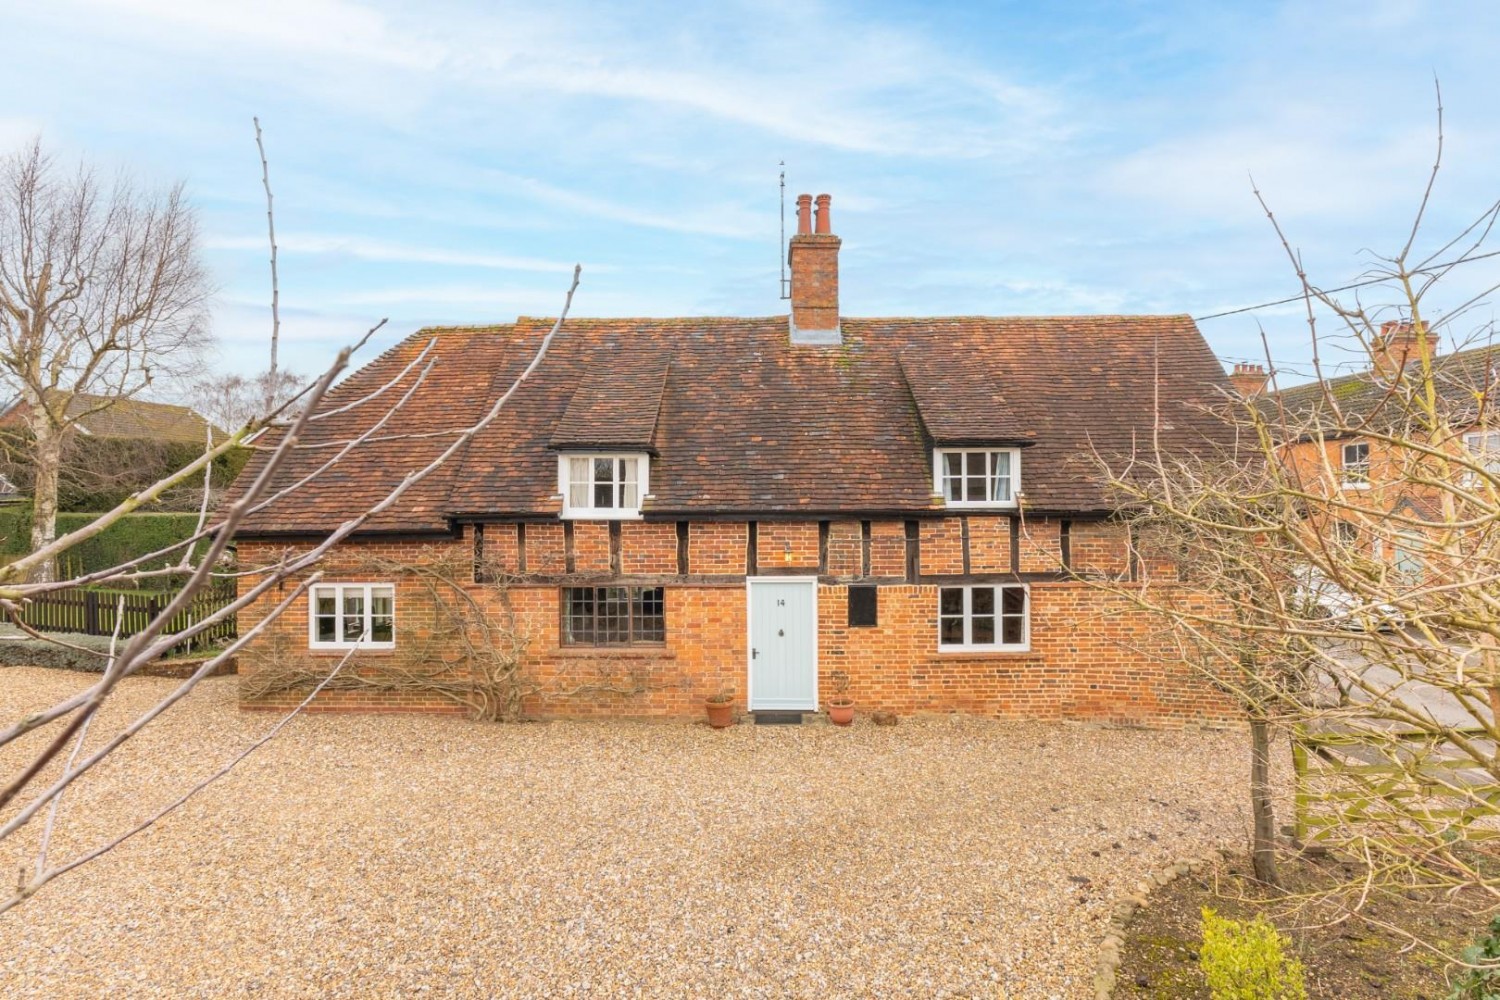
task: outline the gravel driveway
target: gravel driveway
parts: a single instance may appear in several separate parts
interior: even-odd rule
[[[620,723],[489,724],[403,716],[306,716],[278,738],[167,821],[0,918],[0,993],[7,996],[382,997],[422,992],[435,996],[909,996],[1089,997],[1094,950],[1112,904],[1136,880],[1184,856],[1243,841],[1244,737],[1234,733],[1168,733],[950,718],[903,722],[899,727],[734,727]],[[152,809],[273,724],[272,716],[236,711],[234,678],[210,681],[69,797],[55,858]],[[19,667],[0,669],[0,719],[8,720],[88,682],[78,674]],[[173,681],[135,678],[93,730],[96,737],[170,688]],[[12,843],[0,855],[12,873],[24,860]]]

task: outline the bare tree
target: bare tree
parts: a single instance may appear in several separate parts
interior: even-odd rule
[[[34,501],[31,548],[46,551],[56,535],[58,480],[65,445],[80,421],[122,399],[142,393],[157,380],[192,368],[204,333],[208,280],[199,259],[196,222],[179,183],[162,192],[143,192],[122,178],[107,186],[85,167],[65,177],[37,141],[0,163],[0,374],[21,397],[33,443]],[[50,574],[50,562],[31,562],[34,573]]]
[[[242,420],[243,408],[222,415],[233,430],[218,441],[207,441],[201,455],[78,530],[38,546],[29,554],[0,568],[0,610],[32,638],[67,645],[26,625],[27,600],[61,589],[96,584],[127,586],[170,575],[187,579],[164,607],[133,635],[116,634],[107,652],[99,652],[101,676],[83,691],[0,728],[0,751],[15,747],[14,772],[0,779],[0,848],[25,859],[13,891],[0,890],[0,915],[22,904],[55,879],[102,856],[170,814],[260,748],[337,679],[355,651],[337,661],[292,711],[212,774],[166,801],[142,820],[61,861],[51,856],[52,833],[65,818],[64,793],[133,737],[172,708],[226,660],[273,631],[279,617],[321,579],[320,564],[339,545],[400,502],[405,494],[439,470],[500,415],[522,384],[537,370],[568,316],[582,271],[576,265],[559,315],[518,377],[475,419],[421,432],[407,458],[410,466],[396,483],[305,551],[285,554],[270,565],[226,569],[221,557],[244,519],[309,487],[363,445],[399,438],[403,411],[439,364],[438,340],[432,338],[387,382],[344,399],[328,393],[358,351],[385,325],[383,319],[295,395],[273,359],[269,372],[243,384],[262,390],[265,406]],[[202,483],[199,530],[190,538],[120,564],[63,581],[37,578],[36,570],[139,508],[188,483]],[[134,721],[86,751],[84,737],[123,681],[148,663],[257,604],[265,613]],[[512,677],[520,646],[476,652],[472,684],[451,676],[467,691],[482,691],[493,714],[503,714],[517,696]],[[232,501],[211,515],[211,468],[226,453],[247,446],[259,452],[236,485]],[[313,422],[325,420],[356,429],[317,444],[312,470],[281,477]],[[184,614],[210,580],[227,577],[240,581],[236,598],[205,615]],[[31,158],[18,160],[20,175],[45,177],[47,165],[34,146]],[[166,329],[193,313],[184,300],[174,313],[162,305]],[[185,290],[202,277],[184,263],[178,287]],[[191,230],[190,218],[174,209],[167,218]],[[485,621],[482,638],[493,639],[493,623]],[[160,236],[138,247],[137,253],[163,242]],[[177,330],[186,339],[194,326],[185,321]],[[277,299],[273,291],[272,321],[279,324]],[[128,366],[143,368],[150,362],[132,357]],[[190,250],[191,232],[180,243],[166,242]],[[181,207],[176,190],[167,205]],[[107,358],[96,367],[126,363]],[[151,216],[156,229],[166,223]]]
[[[284,368],[264,371],[248,376],[236,374],[208,376],[194,382],[190,398],[192,406],[216,427],[225,430],[235,429],[243,426],[261,414],[279,409],[301,392],[305,384],[302,378]]]
[[[65,860],[51,858],[48,850],[66,790],[178,702],[226,660],[272,630],[277,619],[322,578],[318,566],[341,543],[400,502],[403,496],[438,470],[498,417],[517,390],[535,372],[566,319],[581,272],[577,267],[562,310],[525,369],[476,421],[422,432],[423,441],[440,440],[440,449],[429,459],[417,459],[396,484],[359,513],[338,524],[312,547],[268,565],[229,571],[243,580],[236,599],[183,627],[179,616],[212,578],[223,575],[221,556],[237,528],[253,513],[290,498],[372,440],[389,440],[404,408],[427,381],[437,363],[436,340],[429,341],[393,379],[355,399],[327,399],[330,388],[347,367],[353,353],[384,325],[378,323],[356,346],[345,349],[291,406],[249,422],[190,464],[91,523],[0,569],[0,608],[35,639],[49,638],[25,625],[25,602],[32,597],[80,584],[131,584],[172,572],[186,574],[187,582],[142,630],[120,640],[102,659],[100,679],[79,693],[0,728],[0,750],[31,733],[40,733],[39,750],[22,754],[15,771],[0,783],[0,845],[31,854],[13,891],[0,890],[0,914],[21,904],[56,878],[102,855],[157,822],[240,763],[337,678],[350,656],[337,661],[295,709],[246,750],[136,824]],[[199,479],[215,457],[252,442],[262,460],[248,468],[232,500],[191,538],[125,563],[65,581],[22,581],[40,562],[49,561],[177,484]],[[257,603],[269,610],[167,695],[128,725],[85,752],[82,737],[123,680],[178,645]],[[359,413],[363,429],[342,440],[318,443],[319,465],[284,486],[278,478],[312,422]],[[173,570],[141,569],[180,553]],[[42,830],[31,842],[19,835],[38,819]]]
[[[1144,448],[1139,456],[1102,458],[1144,548],[1152,540],[1187,555],[1185,587],[1164,587],[1161,580],[1095,581],[1159,616],[1212,679],[1240,695],[1251,715],[1288,726],[1299,766],[1295,798],[1299,835],[1345,860],[1355,877],[1315,895],[1323,919],[1369,919],[1365,904],[1376,897],[1428,891],[1463,892],[1479,918],[1500,908],[1500,450],[1491,447],[1500,390],[1500,350],[1493,350],[1493,320],[1460,328],[1500,286],[1486,242],[1500,218],[1500,201],[1488,206],[1460,233],[1418,249],[1443,150],[1440,103],[1438,155],[1410,231],[1395,254],[1374,259],[1370,272],[1344,295],[1323,291],[1308,275],[1274,213],[1266,213],[1300,281],[1317,382],[1308,388],[1225,402],[1241,450],[1218,465],[1192,465]],[[1368,372],[1327,379],[1321,359],[1335,340],[1368,356]],[[1457,271],[1471,290],[1446,300],[1439,319],[1426,303]],[[1440,357],[1435,344],[1445,334],[1474,349]],[[1434,942],[1416,941],[1462,966],[1460,959]]]
[[[1236,700],[1248,720],[1251,742],[1250,792],[1252,861],[1256,879],[1272,887],[1279,886],[1273,789],[1271,783],[1271,728],[1287,719],[1286,705],[1308,685],[1306,659],[1296,641],[1281,628],[1294,582],[1286,575],[1291,564],[1267,537],[1266,528],[1286,515],[1269,485],[1263,457],[1254,447],[1207,459],[1168,455],[1152,448],[1134,461],[1117,462],[1111,469],[1112,484],[1121,504],[1137,568],[1136,581],[1092,576],[1089,582],[1157,615],[1168,647]]]

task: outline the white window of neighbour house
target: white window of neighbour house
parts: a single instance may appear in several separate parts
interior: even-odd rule
[[[1342,485],[1346,488],[1367,488],[1370,483],[1370,447],[1367,441],[1342,444],[1341,455],[1341,475]]]
[[[313,649],[345,649],[356,648],[389,649],[394,647],[394,586],[390,584],[319,584],[310,589],[309,646]]]
[[[937,449],[934,454],[934,492],[942,496],[948,506],[992,507],[1014,507],[1020,490],[1020,449],[987,449],[983,450]]]
[[[645,455],[598,454],[594,455],[563,454],[559,458],[559,487],[564,499],[563,516],[569,518],[620,519],[640,517],[641,498],[648,492],[649,458]]]
[[[1463,439],[1465,447],[1471,458],[1485,470],[1492,477],[1500,478],[1500,431],[1484,431],[1464,434]],[[1468,485],[1476,485],[1482,480],[1478,474],[1471,473],[1464,477]]]

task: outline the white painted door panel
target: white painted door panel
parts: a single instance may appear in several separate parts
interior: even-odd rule
[[[749,609],[751,653],[749,687],[751,710],[817,710],[816,611],[816,581],[789,579],[785,580],[752,580],[749,585]]]

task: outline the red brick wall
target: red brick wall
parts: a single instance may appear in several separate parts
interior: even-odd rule
[[[525,548],[527,573],[553,575],[565,573],[564,530],[561,522],[553,523],[528,523],[525,529]]]
[[[689,571],[695,575],[743,575],[746,568],[747,541],[748,529],[746,523],[726,522],[700,522],[689,525]]]
[[[597,521],[572,521],[573,540],[574,572],[583,573],[609,573],[611,569],[609,522]]]
[[[761,570],[817,569],[819,565],[819,531],[817,522],[792,522],[770,521],[760,523],[758,530],[758,565]]]
[[[958,517],[951,517],[941,519],[925,520],[920,523],[920,543],[921,571],[925,574],[942,574],[955,575],[963,573],[963,557],[962,530]],[[1005,569],[1009,569],[1007,561]]]
[[[906,571],[906,546],[904,522],[895,520],[885,521],[876,520],[871,523],[871,576],[885,578],[903,578]]]
[[[495,572],[512,575],[519,572],[518,553],[518,529],[516,525],[508,524],[489,524],[484,526],[484,561]]]
[[[1094,572],[1118,576],[1128,572],[1128,551],[1126,533],[1118,526],[1104,521],[1076,521],[1070,526],[1072,569],[1080,573]]]
[[[841,578],[853,578],[862,576],[863,554],[862,522],[855,520],[838,520],[829,523],[827,547],[827,575]]]
[[[969,528],[970,572],[975,573],[1007,573],[1012,571],[1010,537],[1012,519],[1007,516],[970,516],[968,520]],[[923,563],[927,563],[927,553],[923,551]],[[929,572],[941,572],[936,569]]]
[[[847,586],[819,587],[820,646],[819,651],[820,691],[825,695],[833,690],[835,670],[849,675],[849,695],[862,707],[900,713],[959,711],[1004,718],[1077,719],[1162,725],[1235,719],[1233,702],[1184,665],[1171,663],[1166,646],[1154,636],[1155,621],[1081,583],[1031,584],[1031,652],[938,653],[936,627],[937,587],[928,585],[880,586],[877,628],[850,628],[847,624]]]
[[[622,572],[629,575],[674,574],[678,571],[678,545],[676,523],[633,521],[621,522],[622,535],[621,542]],[[743,567],[743,540],[740,548],[741,570]]]
[[[1019,541],[1020,573],[1031,573],[1058,572],[1063,568],[1061,562],[1060,521],[1052,519],[1028,518],[1022,520],[1019,526]]]
[[[1164,724],[1233,719],[1233,706],[1188,669],[1172,665],[1148,618],[1082,583],[1033,580],[1030,653],[938,653],[936,645],[937,588],[933,584],[880,586],[878,627],[852,629],[847,626],[847,585],[819,585],[820,692],[833,691],[833,671],[848,674],[850,693],[863,710],[973,712],[997,717],[1070,718]],[[526,677],[537,689],[525,708],[543,716],[698,718],[706,695],[727,689],[744,709],[746,670],[745,523],[700,522],[691,525],[689,547],[692,579],[721,574],[723,581],[666,584],[666,643],[612,650],[561,646],[559,621],[560,583],[526,579],[508,590],[517,621],[530,638]],[[622,523],[622,567],[627,574],[676,576],[677,528],[671,523]],[[432,557],[432,543],[380,541],[342,546],[322,567],[328,582],[385,582],[367,567],[371,557],[402,563]],[[760,569],[817,568],[818,525],[811,522],[761,522]],[[1076,521],[1070,530],[1074,566],[1124,568],[1124,546],[1117,527]],[[339,691],[319,696],[318,709],[462,711],[439,697]],[[971,571],[994,572],[1009,569],[1009,518],[970,517]],[[434,642],[434,615],[425,591],[412,579],[397,579],[397,643]],[[922,572],[943,575],[961,573],[962,539],[957,518],[922,525]],[[1061,563],[1058,522],[1029,520],[1021,540],[1024,571],[1044,573]],[[905,573],[904,524],[896,520],[872,523],[872,572],[889,580]],[[562,526],[527,524],[528,575],[562,572]],[[297,599],[273,629],[287,650],[330,668],[340,654],[307,651],[307,598]],[[604,560],[599,582],[608,580],[608,525],[579,522],[573,530],[577,572],[594,572]],[[839,575],[857,575],[862,542],[859,521],[836,521],[829,525],[829,569]],[[501,562],[514,554],[514,527],[492,524],[486,528],[486,555]],[[275,562],[280,546],[242,541],[238,550],[244,566]],[[251,679],[269,643],[259,642],[240,659],[242,679]],[[495,585],[468,587],[494,615],[503,613]],[[251,627],[273,602],[267,599],[241,615],[241,630]],[[463,560],[472,556],[471,538],[438,545]],[[246,707],[286,707],[297,699],[289,695]],[[363,653],[354,668],[393,654]]]

